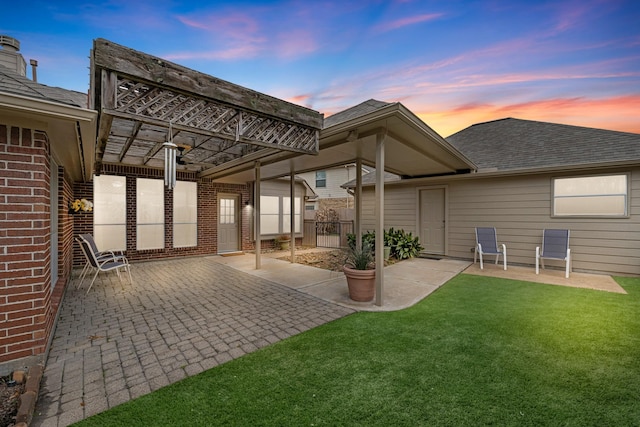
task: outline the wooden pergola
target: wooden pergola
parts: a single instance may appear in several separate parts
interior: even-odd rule
[[[178,145],[180,154],[179,168],[205,174],[230,162],[248,164],[274,153],[283,151],[307,154],[318,154],[319,131],[322,127],[324,117],[320,113],[213,77],[103,39],[96,39],[94,43],[91,58],[91,92],[90,107],[99,111],[95,169],[98,174],[103,163],[111,163],[155,167],[163,167],[162,144],[170,140]]]

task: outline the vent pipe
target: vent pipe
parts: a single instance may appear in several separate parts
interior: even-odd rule
[[[36,71],[38,64],[37,60],[31,59],[30,60],[30,64],[32,68],[32,80],[37,83],[37,71]]]

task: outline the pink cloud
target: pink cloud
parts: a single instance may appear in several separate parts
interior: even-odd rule
[[[176,52],[163,55],[164,58],[171,61],[186,60],[226,60],[245,59],[257,56],[260,51],[259,47],[251,45],[244,45],[246,46],[241,46],[218,50],[208,51],[192,51]]]
[[[311,32],[299,29],[285,34],[279,35],[276,49],[279,56],[289,58],[311,53],[318,49],[318,45],[315,38]]]
[[[423,14],[404,18],[392,21],[378,25],[374,29],[379,32],[385,32],[412,25],[424,22],[436,20],[444,15],[441,13],[433,13],[431,14]]]

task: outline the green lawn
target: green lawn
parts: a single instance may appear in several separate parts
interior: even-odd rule
[[[79,426],[177,426],[235,425],[240,426],[401,426],[473,426],[484,425],[507,426],[640,426],[640,279],[617,278],[629,295],[481,277],[461,274],[416,306],[399,312],[355,314],[299,335],[170,386],[83,421]]]

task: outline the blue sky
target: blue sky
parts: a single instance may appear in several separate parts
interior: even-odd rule
[[[375,1],[328,0],[324,1],[227,1],[191,2],[134,0],[90,2],[74,1],[25,1],[5,2],[0,17],[0,33],[19,39],[25,60],[38,59],[38,82],[84,92],[89,89],[89,56],[94,38],[103,38],[249,88],[320,111],[327,116],[371,98],[389,102],[400,101],[444,137],[475,123],[507,117],[546,121],[640,133],[640,0],[520,1],[419,1],[415,0]]]

